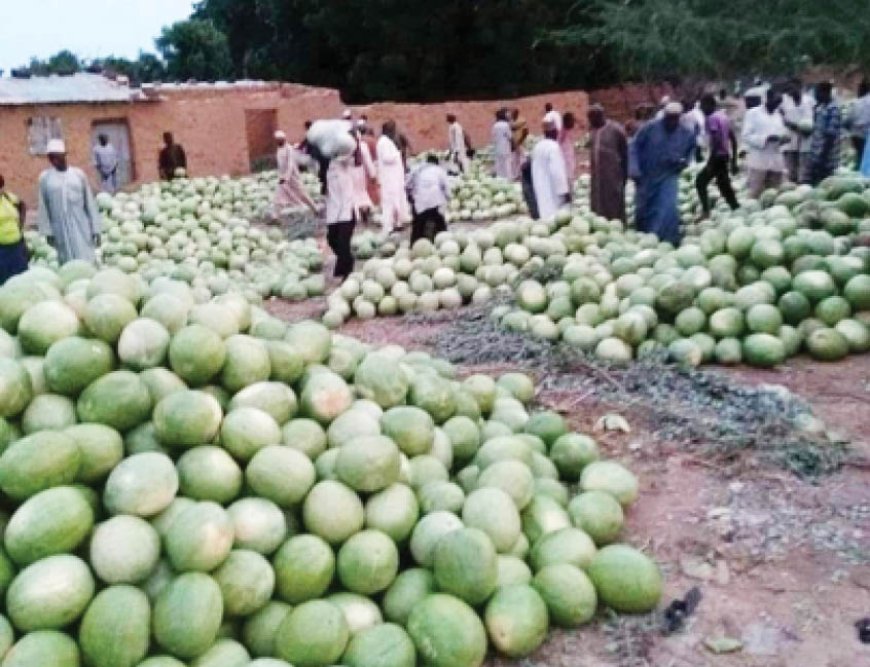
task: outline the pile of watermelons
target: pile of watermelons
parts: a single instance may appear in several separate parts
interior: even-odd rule
[[[313,667],[340,664],[352,667],[479,666],[490,649],[509,656],[528,655],[544,641],[551,626],[578,627],[606,608],[625,613],[645,612],[658,605],[662,583],[657,565],[641,552],[622,543],[624,512],[638,497],[638,481],[622,464],[604,459],[594,439],[571,431],[560,414],[533,409],[534,385],[524,374],[459,378],[450,363],[391,345],[378,350],[309,321],[286,325],[232,292],[198,305],[191,285],[165,277],[146,284],[138,275],[74,264],[57,272],[34,268],[0,288],[0,483],[3,535],[0,557],[0,666],[5,667]]]

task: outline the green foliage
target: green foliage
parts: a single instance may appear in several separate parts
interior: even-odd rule
[[[166,62],[166,70],[169,77],[175,80],[194,79],[201,81],[212,81],[226,78],[232,75],[233,66],[227,38],[211,21],[196,18],[185,21],[181,21],[163,29],[161,36],[154,42]]]
[[[53,74],[64,75],[71,75],[82,71],[82,63],[78,57],[69,50],[62,50],[43,61],[33,58],[30,63],[27,69],[34,75],[41,76],[45,76]]]

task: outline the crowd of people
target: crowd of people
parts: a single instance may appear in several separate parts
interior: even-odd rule
[[[753,86],[737,101],[723,92],[703,94],[697,101],[663,99],[658,106],[640,105],[626,127],[607,117],[604,107],[593,103],[587,113],[591,211],[606,218],[626,221],[626,184],[634,181],[635,228],[676,244],[680,239],[679,177],[693,161],[704,163],[695,180],[703,218],[712,213],[708,187],[714,181],[730,209],[740,207],[730,178],[740,170],[739,157],[743,156],[748,196],[754,198],[786,181],[817,185],[840,167],[842,139],[846,133],[858,158],[855,167],[870,178],[870,82],[863,80],[847,114],[827,81],[806,90],[798,79],[783,84]],[[305,123],[306,135],[294,145],[282,130],[275,133],[278,182],[274,200],[274,215],[292,207],[305,207],[326,221],[328,244],[336,256],[334,277],[344,280],[355,268],[351,242],[357,224],[370,222],[378,206],[383,238],[411,226],[410,241],[433,237],[446,228],[446,212],[451,192],[449,173],[467,173],[476,150],[456,114],[447,114],[446,161],[432,151],[410,169],[411,143],[391,119],[382,124],[378,137],[365,114],[357,118],[347,109],[336,122],[349,150],[329,156],[310,138],[311,122]],[[578,122],[571,112],[562,113],[549,103],[542,109],[541,137],[527,153],[530,125],[517,108],[497,110],[490,134],[494,176],[521,183],[532,217],[548,219],[570,205],[577,169]],[[68,164],[64,141],[52,138],[47,145],[48,168],[39,177],[38,229],[57,251],[60,263],[75,259],[94,260],[101,233],[101,218],[86,173]],[[18,197],[6,191],[0,175],[0,283],[26,269],[28,260],[22,232],[26,209]],[[93,149],[93,164],[102,191],[112,193],[118,189],[119,153],[105,134],[99,134]],[[158,158],[158,173],[164,181],[186,175],[187,158],[183,147],[166,131]],[[301,174],[304,169],[317,174],[325,204],[319,206],[305,189]]]

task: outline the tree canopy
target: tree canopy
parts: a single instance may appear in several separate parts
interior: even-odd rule
[[[592,89],[630,81],[652,82],[665,80],[679,84],[757,76],[783,76],[802,71],[809,65],[870,67],[870,7],[865,0],[675,0],[355,0],[199,0],[191,18],[166,27],[154,43],[161,57],[142,53],[136,61],[108,57],[94,64],[128,75],[133,81],[248,78],[277,79],[338,88],[350,103],[380,100],[415,101],[497,98],[576,88]],[[74,54],[64,50],[45,61],[32,61],[32,73],[70,73],[86,67]]]

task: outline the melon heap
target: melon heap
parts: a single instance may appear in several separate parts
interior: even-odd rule
[[[137,192],[112,195],[100,193],[97,197],[103,219],[104,231],[98,254],[103,265],[116,267],[126,273],[137,273],[149,282],[162,276],[186,282],[197,288],[195,295],[202,301],[241,285],[248,300],[277,296],[297,300],[323,295],[324,282],[319,273],[322,266],[322,255],[314,239],[288,241],[280,228],[260,229],[250,223],[270,209],[274,190],[275,172],[268,172],[257,176],[233,180],[227,177],[184,179],[143,185]],[[26,238],[35,264],[57,268],[57,253],[36,231],[27,231]]]
[[[580,627],[605,607],[627,614],[655,609],[661,595],[661,575],[650,557],[621,543],[625,511],[638,499],[638,479],[617,461],[604,460],[594,439],[569,430],[560,414],[533,408],[533,380],[519,373],[459,378],[450,363],[391,345],[377,349],[308,321],[286,325],[232,292],[196,305],[191,285],[170,278],[151,282],[109,268],[82,279],[73,266],[56,272],[34,268],[0,288],[0,487],[3,495],[3,541],[0,550],[0,664],[4,667],[213,667],[220,666],[477,667],[490,649],[508,656],[527,656],[545,640],[549,627]]]
[[[870,248],[865,241],[870,231],[870,182],[850,175],[831,178],[816,189],[805,186],[765,195],[766,209],[758,202],[748,202],[739,212],[717,211],[715,219],[695,225],[678,248],[593,214],[584,202],[548,221],[517,220],[497,222],[486,229],[448,231],[437,236],[434,244],[424,239],[398,249],[392,256],[370,258],[328,300],[323,322],[335,328],[352,316],[362,319],[411,312],[429,312],[485,302],[500,294],[513,302],[493,309],[493,318],[506,329],[565,344],[616,363],[662,353],[680,363],[694,366],[710,362],[771,367],[804,350],[816,359],[827,361],[870,350]],[[546,281],[532,278],[535,273],[547,274]]]

